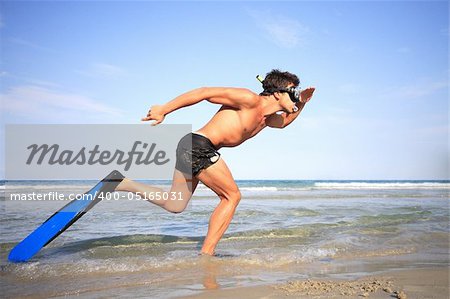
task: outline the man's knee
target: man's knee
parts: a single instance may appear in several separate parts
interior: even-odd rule
[[[177,194],[177,198],[175,198],[167,200],[165,204],[164,203],[164,208],[170,212],[178,214],[179,213],[183,212],[186,208],[192,196],[192,193],[178,192]]]
[[[165,209],[170,212],[176,214],[182,213],[186,208],[187,205],[184,203],[176,203],[172,202],[172,203],[169,202],[164,205],[164,207]]]
[[[174,197],[166,201],[163,208],[170,212],[178,214],[179,213],[183,212],[186,208],[192,196],[192,193],[187,191],[180,191],[179,189],[173,188],[170,190],[170,194]]]
[[[183,212],[185,209],[185,207],[179,207],[181,208],[176,207],[174,208],[172,208],[168,210],[170,212],[174,214],[178,214]]]
[[[238,205],[241,199],[241,194],[239,189],[237,188],[233,190],[231,190],[224,196],[226,200],[227,200],[231,203],[235,205]]]

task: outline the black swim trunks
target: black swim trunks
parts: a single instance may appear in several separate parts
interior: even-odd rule
[[[220,158],[220,154],[209,139],[201,135],[193,133],[189,133],[182,138],[179,142],[176,151],[177,159],[175,168],[180,171],[186,174],[196,176],[200,173],[200,171],[207,168],[217,162]]]

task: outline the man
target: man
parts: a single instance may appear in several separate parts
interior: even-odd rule
[[[225,161],[220,156],[218,150],[222,147],[234,147],[251,138],[266,127],[279,128],[284,128],[297,118],[304,106],[311,98],[315,90],[312,86],[299,93],[298,87],[299,81],[297,76],[288,72],[282,72],[278,70],[271,70],[262,82],[264,91],[258,95],[247,89],[218,87],[196,89],[183,94],[163,105],[152,106],[147,115],[141,120],[146,121],[154,120],[153,125],[161,124],[166,115],[178,109],[199,103],[204,100],[222,106],[207,124],[197,131],[182,138],[177,149],[177,159],[170,194],[181,194],[182,200],[151,200],[151,202],[171,212],[180,213],[185,209],[199,181],[216,193],[220,197],[220,202],[212,214],[210,220],[208,230],[201,252],[208,255],[213,255],[216,246],[230,224],[236,208],[241,198],[240,192]],[[125,179],[117,186],[116,191],[127,191],[142,195],[149,199],[155,198],[154,194],[165,192],[161,189]],[[192,149],[188,150],[192,142]]]

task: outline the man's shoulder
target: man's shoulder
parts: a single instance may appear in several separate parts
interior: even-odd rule
[[[241,96],[247,96],[256,95],[256,93],[247,88],[235,87],[226,87],[226,89],[230,92],[237,94],[239,94]]]
[[[197,97],[203,99],[207,99],[210,103],[220,104],[240,109],[252,107],[256,101],[257,95],[248,89],[244,88],[228,87],[202,87],[197,92]]]
[[[246,106],[251,107],[255,105],[255,104],[259,102],[259,95],[255,93],[249,89],[245,88],[232,88],[230,91],[232,95],[230,95],[234,98],[239,98],[245,105]]]

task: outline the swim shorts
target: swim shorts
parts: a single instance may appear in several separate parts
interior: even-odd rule
[[[204,169],[205,169],[217,162],[220,158],[220,154],[209,139],[201,135],[193,133],[189,133],[182,138],[179,142],[176,151],[177,159],[175,168],[180,171],[186,174],[196,176]]]

